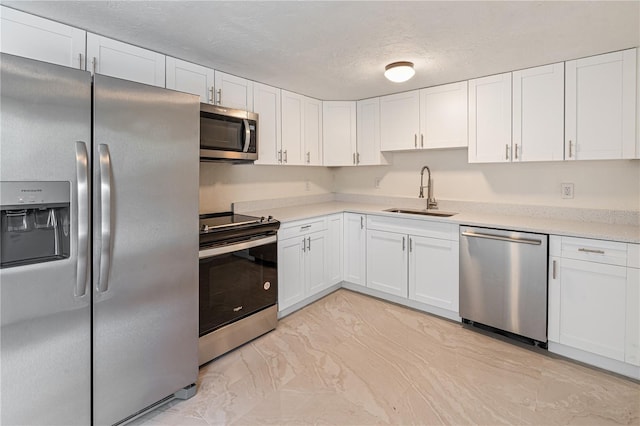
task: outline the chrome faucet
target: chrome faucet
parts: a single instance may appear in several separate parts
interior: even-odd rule
[[[421,178],[419,194],[419,198],[424,198],[424,193],[423,191],[425,186],[423,182],[424,172],[426,168],[428,174],[428,178],[426,188],[427,186],[427,204],[426,208],[427,210],[431,208],[437,209],[437,201],[433,197],[432,185],[431,178],[431,174],[430,170],[428,166],[424,166],[422,169],[420,174]]]

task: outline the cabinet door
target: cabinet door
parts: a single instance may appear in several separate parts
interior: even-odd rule
[[[1,15],[0,20],[0,52],[79,69],[85,69],[85,31],[8,8],[0,6]]]
[[[550,65],[513,72],[513,161],[544,161],[563,160],[564,154],[564,63]]]
[[[253,82],[249,80],[229,74],[224,73],[216,70],[215,73],[215,104],[231,108],[249,111],[253,111]]]
[[[282,164],[299,165],[303,165],[304,130],[303,126],[304,120],[304,97],[294,93],[283,90],[281,92],[281,109],[282,131],[282,153],[281,151]]]
[[[200,96],[200,103],[213,103],[214,93],[214,70],[195,64],[187,62],[171,57],[166,57],[166,88],[193,94]]]
[[[390,232],[375,230],[367,230],[367,245],[366,249],[367,255],[367,271],[366,275],[367,281],[367,287],[387,293],[403,297],[407,297],[407,260],[408,256],[407,252],[408,238],[406,234],[401,234]]]
[[[279,164],[281,161],[280,145],[281,147],[281,117],[280,113],[281,91],[277,88],[254,82],[253,97],[254,112],[258,113],[259,117],[258,128],[258,159],[254,164]]]
[[[281,311],[304,299],[305,293],[304,257],[306,246],[306,238],[302,237],[297,237],[278,241],[278,309]]]
[[[409,235],[409,298],[421,302],[458,313],[459,261],[459,242],[421,237]]]
[[[366,283],[366,230],[365,226],[366,220],[365,215],[351,213],[344,213],[344,280],[348,282],[364,286]]]
[[[636,124],[636,48],[622,51],[566,62],[565,151],[565,159],[574,160],[637,158],[638,154],[635,150]]]
[[[505,162],[510,162],[512,157],[511,150],[511,72],[472,80],[469,80],[469,136],[468,159],[470,163]]]
[[[304,121],[303,125],[304,143],[304,164],[311,165],[322,165],[323,158],[322,139],[323,141],[322,128],[323,116],[322,101],[315,99],[304,97]]]
[[[420,90],[420,139],[419,143],[421,148],[455,148],[468,146],[468,85],[467,81],[433,87]]]
[[[387,164],[388,162],[381,153],[380,148],[380,98],[373,98],[364,100],[358,101],[356,105],[357,109],[357,116],[356,120],[357,126],[357,150],[356,163],[359,165],[374,165]]]
[[[557,267],[555,285],[559,284],[559,334],[559,343],[621,361],[625,361],[625,344],[627,272],[625,267],[561,258]]]
[[[323,104],[323,142],[324,166],[349,166],[357,164],[356,140],[356,102],[343,101],[325,101]]]
[[[165,87],[165,56],[161,54],[87,32],[87,57],[91,64],[94,72],[100,74],[160,87]]]
[[[419,92],[418,90],[406,92],[380,97],[381,151],[388,151],[415,149],[419,147],[418,135],[420,130],[419,126],[420,116],[419,109],[420,105]]]
[[[636,268],[627,268],[627,286],[626,325],[626,336],[625,361],[631,364],[640,366],[640,269]]]
[[[329,284],[327,269],[328,265],[327,252],[327,230],[306,235],[305,268],[305,276],[307,284],[305,297],[311,296],[327,288]]]
[[[343,280],[343,213],[327,216],[327,250],[326,257],[327,261],[328,285],[330,286],[339,283]]]

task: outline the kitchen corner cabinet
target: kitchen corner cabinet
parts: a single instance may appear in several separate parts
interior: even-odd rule
[[[548,337],[549,341],[631,365],[640,366],[640,356],[638,349],[640,334],[638,322],[640,301],[638,268],[633,266],[633,252],[637,250],[637,245],[615,242],[577,238],[550,236]],[[551,344],[549,350],[555,351]],[[587,358],[581,361],[590,362]]]
[[[85,69],[86,32],[82,30],[22,12],[2,6],[0,6],[0,51],[5,53],[41,61],[83,70]]]
[[[512,73],[504,73],[481,78],[469,80],[469,134],[468,157],[469,163],[501,162],[510,162],[512,157],[511,148],[511,105]]]
[[[180,91],[200,96],[200,103],[214,103],[214,79],[215,71],[212,69],[171,57],[166,57],[166,88]]]
[[[427,149],[468,147],[468,81],[454,83],[427,88],[420,90],[420,147]]]
[[[380,143],[381,151],[411,150],[420,148],[418,138],[420,130],[420,99],[419,90],[412,91],[389,95],[380,97]]]
[[[253,82],[249,80],[229,74],[221,72],[216,70],[214,75],[215,85],[214,103],[217,105],[239,110],[253,111]]]
[[[348,101],[323,101],[323,144],[324,166],[348,166],[357,164],[359,155],[357,151],[356,120],[356,102]]]
[[[165,87],[165,56],[161,54],[87,32],[87,68],[100,74],[160,87]]]
[[[385,157],[380,148],[380,98],[374,98],[357,101],[356,106],[356,123],[357,127],[356,134],[357,143],[356,156],[356,161],[357,165],[381,165],[388,164],[388,160]]]
[[[322,102],[308,97],[284,90],[281,90],[282,145],[278,153],[279,163],[287,165],[322,165]]]
[[[367,242],[366,237],[366,215],[353,213],[344,213],[344,281],[363,286],[366,286],[366,246]]]
[[[636,122],[637,118],[636,101],[636,48],[615,52],[566,62],[565,159],[572,160],[622,159],[638,158],[640,153],[636,152]]]
[[[281,107],[281,90],[278,88],[258,83],[254,83],[253,92],[253,100],[254,112],[259,115],[258,134],[258,159],[255,164],[275,165],[280,163],[278,153],[282,151],[281,144],[281,115],[280,111]]]
[[[278,310],[282,311],[325,289],[330,286],[327,271],[327,252],[328,248],[327,225],[326,216],[303,221],[299,221],[283,224],[278,233]]]

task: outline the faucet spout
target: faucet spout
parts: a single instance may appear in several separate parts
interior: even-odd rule
[[[423,181],[424,175],[425,169],[428,173],[427,180],[427,205],[426,209],[433,208],[437,208],[437,203],[433,196],[431,177],[431,172],[428,166],[424,165],[422,168],[420,174],[421,178],[419,192],[419,198],[424,198],[424,188],[425,186]]]

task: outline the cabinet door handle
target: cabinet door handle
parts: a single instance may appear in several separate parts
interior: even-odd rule
[[[278,163],[282,163],[282,150],[279,150],[278,153]]]
[[[405,251],[406,247],[405,238],[404,236],[402,239],[402,250]]]
[[[364,219],[362,215],[360,218],[360,225],[361,229],[364,229]]]
[[[284,163],[287,163],[288,156],[287,155],[287,150],[284,150],[283,155],[284,161],[283,159]]]
[[[411,238],[409,238],[409,252],[412,252],[413,250],[413,239]]]
[[[83,65],[82,60],[83,56],[82,53],[79,53],[79,69],[83,70]]]
[[[571,158],[573,157],[573,144],[572,140],[569,140],[569,151],[568,155],[570,159]]]
[[[353,153],[353,163],[355,166],[356,162],[356,155],[357,154]]]
[[[414,134],[414,148],[417,148],[417,134]]]
[[[217,90],[218,98],[217,104],[220,105],[221,105],[222,94],[221,93],[221,89],[219,89]]]
[[[598,254],[605,254],[605,251],[603,250],[591,249],[583,248],[579,248],[578,251],[582,252]]]
[[[311,237],[309,237],[307,238],[308,244],[308,251],[311,251]]]
[[[307,155],[307,164],[310,164],[310,152],[307,152],[306,157]]]
[[[360,155],[359,153],[360,152],[356,153],[356,164],[360,164]]]
[[[505,144],[505,160],[509,160],[509,145],[507,144]]]
[[[554,279],[555,281],[557,274],[557,261],[555,260],[553,260],[552,265],[552,279]]]
[[[96,73],[97,65],[97,61],[96,57],[93,57],[92,62],[92,73],[94,74]]]
[[[421,134],[421,140],[420,144],[421,148],[424,148],[424,136],[425,135]]]
[[[215,103],[214,96],[214,88],[212,85],[209,90],[209,103],[213,104]]]
[[[518,159],[518,144],[515,144],[515,159]]]

